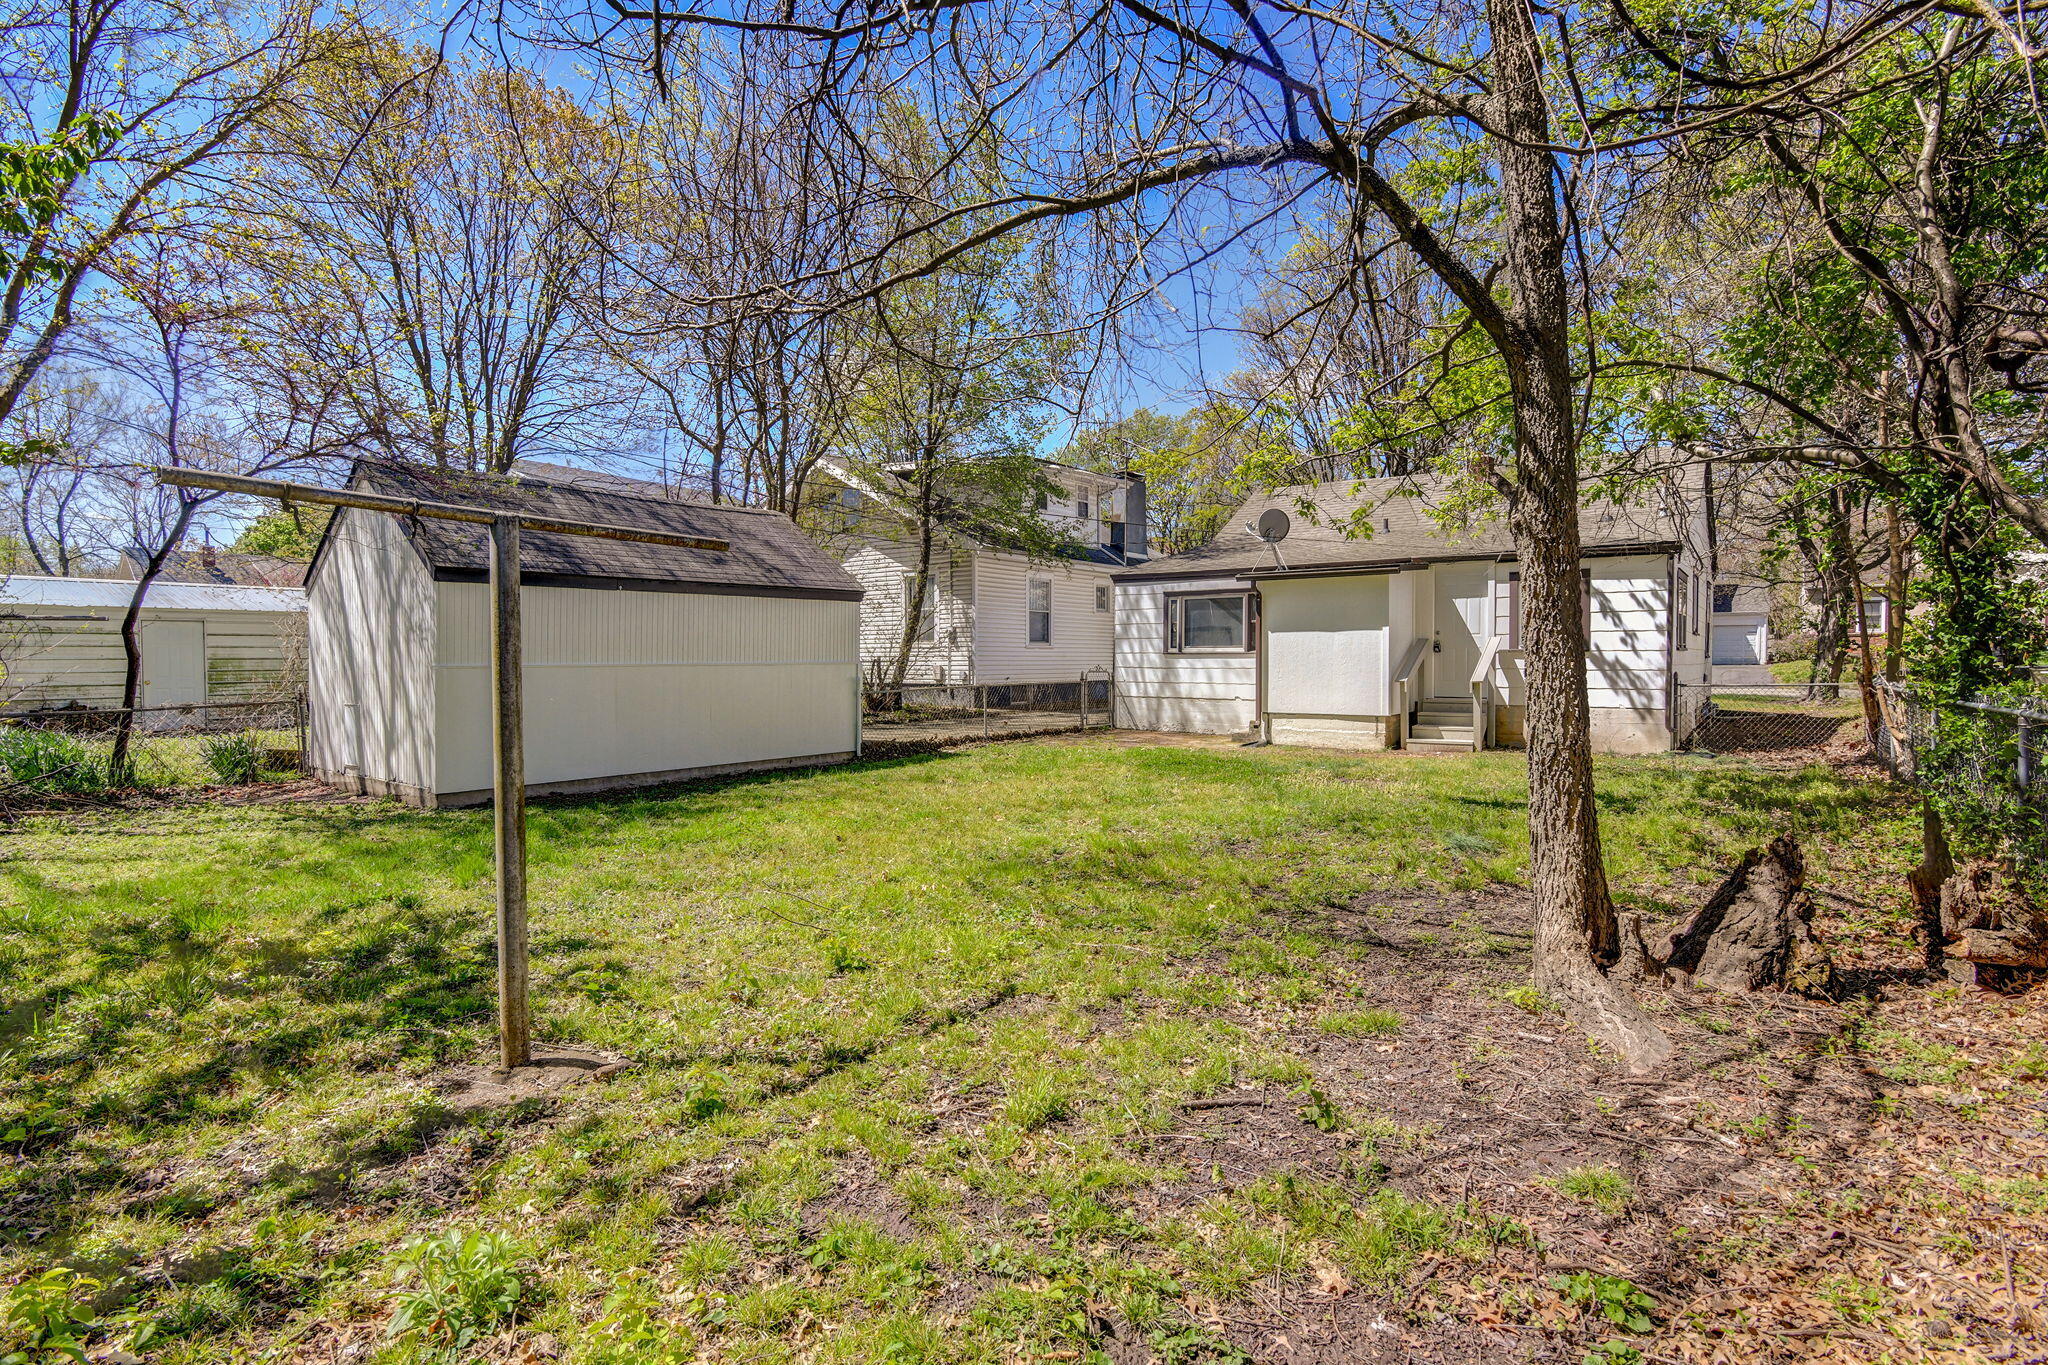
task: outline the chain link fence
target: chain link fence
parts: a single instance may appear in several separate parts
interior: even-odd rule
[[[1673,719],[1678,748],[1698,752],[1763,754],[1824,748],[1862,733],[1862,705],[1857,683],[1804,684],[1677,684]]]
[[[1941,815],[1951,844],[1972,854],[2005,860],[2037,886],[2048,878],[2048,703],[1931,699],[1902,684],[1881,684],[1879,694],[1882,718],[1875,744],[1878,756],[1896,778],[1917,785]]]
[[[896,686],[877,675],[863,681],[863,753],[868,756],[926,752],[963,743],[1110,728],[1113,724],[1114,680],[1107,668],[1088,670],[1069,681],[986,681],[970,683],[935,677],[911,678]]]
[[[290,780],[303,774],[307,724],[305,698],[296,694],[280,698],[133,708],[62,707],[0,715],[0,805],[11,809],[103,799],[129,792]],[[133,719],[124,771],[116,769],[116,739],[124,715]]]

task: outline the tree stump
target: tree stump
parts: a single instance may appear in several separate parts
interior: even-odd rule
[[[1834,971],[1826,949],[1811,928],[1816,906],[1804,885],[1803,859],[1796,840],[1782,835],[1765,848],[1750,850],[1706,903],[1670,939],[1661,964],[1666,973],[1682,973],[1695,985],[1739,993],[1782,988],[1825,998],[1834,988]]]
[[[2033,904],[2012,883],[2005,868],[1990,860],[1977,859],[1966,863],[1941,884],[1939,899],[1940,926],[1955,975],[1980,985],[2004,986],[2037,971],[2048,970],[2048,914]]]

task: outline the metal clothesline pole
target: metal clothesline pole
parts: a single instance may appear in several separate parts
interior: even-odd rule
[[[503,1069],[531,1063],[528,940],[520,598],[520,543],[521,529],[713,551],[729,549],[726,540],[496,510],[187,469],[156,468],[153,472],[162,484],[487,526],[490,546],[488,580],[491,603],[494,810],[500,1054]]]

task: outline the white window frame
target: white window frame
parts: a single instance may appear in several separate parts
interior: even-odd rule
[[[1112,590],[1109,585],[1097,585],[1095,589],[1096,611],[1106,613],[1112,610],[1113,601]]]
[[[1257,595],[1249,591],[1222,589],[1167,593],[1163,598],[1165,653],[1187,655],[1213,655],[1246,654],[1256,652],[1260,627]],[[1217,599],[1238,597],[1245,602],[1241,618],[1243,639],[1239,644],[1188,647],[1185,643],[1185,603],[1191,599]]]
[[[938,611],[938,587],[936,575],[928,573],[926,580],[926,597],[925,608],[913,644],[926,644],[935,642]],[[907,618],[910,612],[916,575],[913,571],[902,574],[902,609]]]
[[[1026,580],[1026,644],[1050,647],[1053,642],[1053,586],[1051,578],[1031,577]],[[1042,615],[1044,619],[1044,639],[1035,638],[1035,618]],[[1034,605],[1034,600],[1042,593],[1044,604],[1042,608]]]

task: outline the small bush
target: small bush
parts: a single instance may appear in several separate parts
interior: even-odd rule
[[[0,1315],[15,1343],[26,1349],[1,1355],[0,1362],[86,1359],[82,1341],[99,1322],[91,1307],[91,1298],[101,1287],[100,1281],[59,1267],[22,1281],[8,1290]]]
[[[109,784],[105,760],[79,738],[59,732],[19,727],[0,729],[0,768],[7,782],[38,792],[83,795],[103,792]]]
[[[1628,1179],[1619,1172],[1605,1166],[1586,1166],[1567,1171],[1550,1182],[1562,1194],[1617,1215],[1628,1207],[1634,1196],[1633,1188]]]
[[[206,737],[201,744],[202,757],[215,776],[224,784],[243,785],[257,782],[261,775],[263,751],[255,736],[247,731]]]
[[[430,1359],[468,1359],[469,1349],[517,1311],[524,1289],[517,1267],[517,1245],[502,1235],[451,1230],[439,1236],[413,1238],[402,1244],[393,1257],[402,1278],[389,1331],[393,1337],[417,1341]]]

